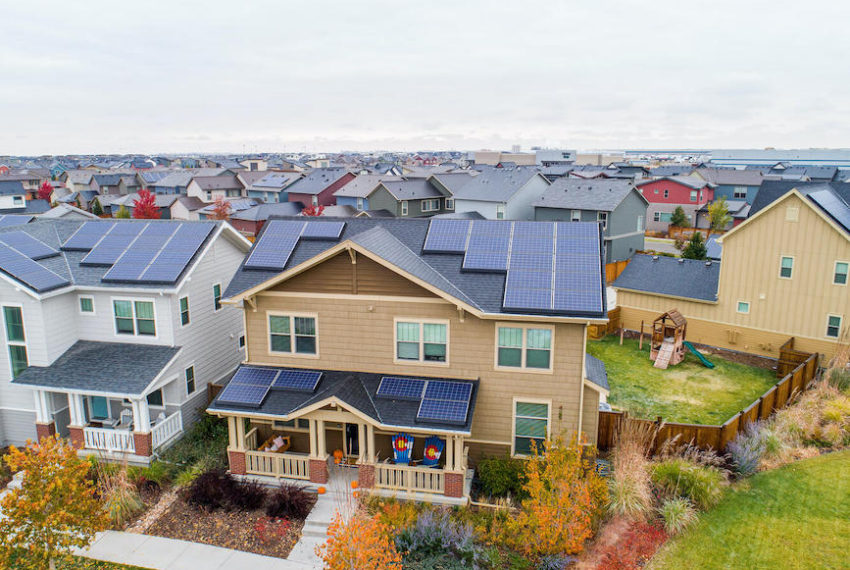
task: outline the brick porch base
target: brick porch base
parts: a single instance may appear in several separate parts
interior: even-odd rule
[[[246,474],[246,457],[244,452],[234,451],[228,451],[230,470],[232,474],[242,475]]]
[[[370,464],[363,464],[358,466],[358,486],[361,488],[366,489],[374,487],[375,475],[375,466]]]
[[[464,484],[464,473],[455,473],[449,472],[444,474],[444,495],[450,497],[454,497],[458,498],[463,496]]]
[[[53,437],[56,433],[55,422],[43,423],[36,422],[36,432],[38,440],[47,437]]]
[[[85,447],[85,441],[83,427],[68,426],[69,434],[69,439],[74,447],[78,449],[81,449]]]
[[[142,456],[152,456],[152,436],[151,432],[145,433],[134,432],[133,434],[135,449],[135,455]]]
[[[328,482],[328,469],[326,460],[316,459],[309,459],[310,473],[310,482],[315,483],[324,484]]]

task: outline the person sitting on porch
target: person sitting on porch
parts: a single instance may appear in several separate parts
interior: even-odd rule
[[[422,465],[428,467],[438,467],[441,454],[444,448],[444,442],[436,436],[431,436],[425,440],[425,444],[423,452],[423,456]]]
[[[414,442],[414,438],[408,434],[402,433],[398,433],[392,437],[392,444],[395,463],[405,465],[409,464],[411,457],[411,453]]]

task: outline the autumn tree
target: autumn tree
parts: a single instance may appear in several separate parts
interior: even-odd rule
[[[324,210],[324,206],[321,205],[317,206],[313,205],[306,207],[302,210],[301,214],[305,216],[321,216]]]
[[[707,248],[700,232],[694,232],[684,249],[682,251],[682,257],[686,259],[704,260],[707,259]]]
[[[670,226],[679,227],[689,227],[689,222],[687,216],[681,206],[677,206],[671,215]]]
[[[715,231],[724,231],[730,222],[731,223],[732,219],[729,213],[727,202],[725,196],[722,196],[707,207],[709,216],[710,228]]]
[[[54,189],[52,185],[48,181],[44,181],[40,186],[37,195],[37,199],[44,200],[50,202],[51,200]]]
[[[337,511],[328,530],[329,538],[326,543],[317,547],[316,552],[324,563],[324,567],[329,570],[347,570],[358,569],[393,570],[401,568],[402,557],[395,547],[390,528],[380,520],[379,516],[370,516],[360,509],[347,522]]]
[[[138,198],[134,199],[133,204],[133,217],[137,219],[159,219],[161,215],[159,208],[156,205],[154,194],[147,190],[142,190],[138,192]]]
[[[0,501],[0,509],[4,515],[0,519],[0,567],[9,568],[55,569],[55,564],[70,557],[73,548],[85,548],[90,544],[97,532],[106,528],[108,521],[103,505],[98,498],[93,482],[88,478],[90,463],[79,456],[73,446],[57,436],[42,438],[38,443],[29,442],[24,449],[10,448],[9,454],[3,458],[13,472],[24,471],[21,487],[9,491]]]
[[[230,202],[225,200],[221,197],[217,197],[214,203],[212,214],[209,218],[216,220],[228,220],[230,217],[232,209]]]
[[[510,541],[513,547],[531,557],[578,553],[582,551],[585,541],[592,536],[594,524],[601,515],[607,498],[607,487],[605,481],[596,473],[594,462],[581,442],[575,437],[568,443],[560,437],[543,442],[542,449],[533,448],[533,455],[526,463],[526,482],[523,487],[527,497],[522,503],[522,509],[511,521]]]
[[[121,205],[118,210],[113,217],[120,219],[129,219],[131,216],[129,210],[123,205]]]

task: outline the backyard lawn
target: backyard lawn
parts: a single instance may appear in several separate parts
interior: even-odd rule
[[[760,473],[738,485],[725,496],[717,507],[705,514],[693,528],[668,543],[653,559],[649,567],[655,569],[704,568],[847,568],[850,531],[850,480],[847,476],[847,468],[850,463],[850,451],[842,451],[791,464],[777,470]]]
[[[716,366],[713,370],[705,367],[688,351],[683,362],[664,370],[654,368],[649,356],[648,343],[645,339],[643,351],[638,351],[638,340],[624,339],[624,345],[619,346],[619,337],[612,335],[598,341],[588,341],[587,352],[605,362],[610,388],[609,403],[616,408],[629,410],[633,415],[652,418],[659,416],[669,422],[720,425],[760,396],[777,381],[772,371],[740,364],[703,352]]]

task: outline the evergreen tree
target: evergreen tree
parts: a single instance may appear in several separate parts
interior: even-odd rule
[[[677,227],[688,227],[689,223],[688,219],[682,207],[681,206],[677,206],[671,216],[670,225]]]
[[[97,216],[102,216],[103,214],[103,210],[98,199],[96,199],[92,201],[91,208],[91,213]]]
[[[707,259],[707,248],[700,232],[694,232],[691,238],[688,242],[682,253],[682,257],[688,259],[704,260]]]

